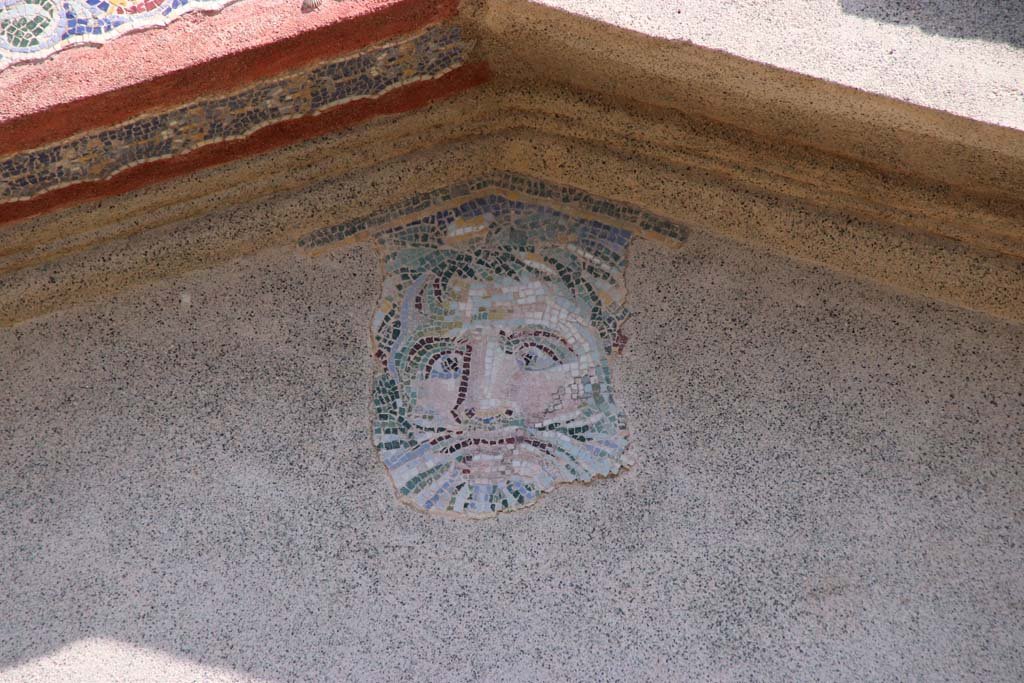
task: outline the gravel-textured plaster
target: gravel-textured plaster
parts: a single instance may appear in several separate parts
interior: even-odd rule
[[[533,0],[539,4],[569,11],[651,36],[688,42],[841,84],[982,121],[1024,130],[1024,5],[1016,0],[988,0],[984,2],[848,0],[743,0],[724,2],[713,0]]]
[[[621,477],[561,489],[528,511],[470,523],[429,518],[396,502],[369,438],[369,317],[380,286],[376,257],[362,244],[311,259],[288,248],[157,282],[0,331],[0,557],[0,681],[144,680],[160,669],[165,680],[830,680],[1019,681],[1024,675],[1022,579],[1024,474],[1024,328],[851,280],[696,232],[680,252],[641,242],[634,246],[628,273],[629,343],[613,367],[618,395],[629,415],[637,466]]]
[[[6,324],[136,284],[264,249],[369,213],[404,197],[495,171],[513,171],[630,204],[768,250],[827,265],[839,271],[1014,320],[1024,320],[1024,284],[1019,201],[1004,205],[972,198],[942,187],[883,177],[851,160],[838,160],[806,148],[769,141],[699,118],[689,119],[619,107],[602,98],[537,86],[523,90],[485,86],[418,111],[416,115],[379,119],[342,133],[227,164],[114,198],[25,221],[0,234],[0,324]]]

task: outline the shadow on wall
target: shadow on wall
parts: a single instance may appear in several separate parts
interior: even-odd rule
[[[955,38],[976,39],[1002,43],[1015,47],[1024,47],[1024,3],[1019,0],[987,0],[983,2],[969,2],[961,0],[839,0],[844,13],[904,26],[916,26],[926,33]]]

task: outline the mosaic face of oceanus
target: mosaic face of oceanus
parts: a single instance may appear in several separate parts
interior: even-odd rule
[[[618,329],[624,317],[622,274],[630,234],[623,230],[552,213],[524,217],[509,213],[480,213],[469,210],[469,218],[450,212],[408,224],[377,238],[385,254],[385,281],[374,323],[376,355],[381,364],[374,391],[374,439],[400,498],[422,510],[469,516],[484,516],[528,506],[558,484],[614,474],[628,463],[626,418],[615,401],[608,359],[623,341]]]

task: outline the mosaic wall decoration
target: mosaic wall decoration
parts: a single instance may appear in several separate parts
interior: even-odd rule
[[[257,83],[231,95],[202,100],[162,113],[142,116],[112,128],[88,132],[57,144],[0,158],[0,200],[21,200],[73,183],[103,179],[135,165],[182,154],[215,142],[243,138],[268,125],[315,114],[352,100],[377,97],[391,90],[418,81],[436,78],[465,64],[469,47],[455,26],[437,25],[417,35],[382,45],[273,80]]]
[[[183,14],[196,10],[212,11],[221,9],[235,0],[0,0],[0,70],[18,61],[40,59],[67,47],[80,44],[99,44],[130,31],[168,24]]]
[[[684,233],[680,227],[634,208],[592,198],[581,192],[509,174],[416,197],[377,216],[312,234],[301,245],[314,248],[370,230],[384,261],[384,282],[373,321],[373,348],[378,367],[373,390],[373,439],[400,499],[423,511],[475,518],[526,507],[558,485],[613,475],[634,462],[629,454],[626,416],[617,403],[608,359],[626,343],[620,327],[626,317],[624,277],[628,248],[635,235],[656,232],[679,241]],[[532,197],[507,190],[508,186],[532,190]]]

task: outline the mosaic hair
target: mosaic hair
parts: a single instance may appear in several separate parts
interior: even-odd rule
[[[386,255],[385,268],[396,281],[391,310],[381,318],[375,331],[376,355],[383,360],[390,354],[401,335],[399,310],[411,287],[428,275],[431,279],[429,290],[419,303],[427,316],[433,308],[445,306],[449,286],[454,280],[491,281],[505,278],[521,282],[525,276],[560,285],[589,312],[589,323],[603,340],[605,351],[620,350],[626,341],[619,328],[628,315],[621,297],[608,296],[607,292],[617,287],[613,270],[583,258],[572,245],[537,248],[527,244],[519,246],[506,245],[467,249],[445,249],[413,248],[397,250]]]

